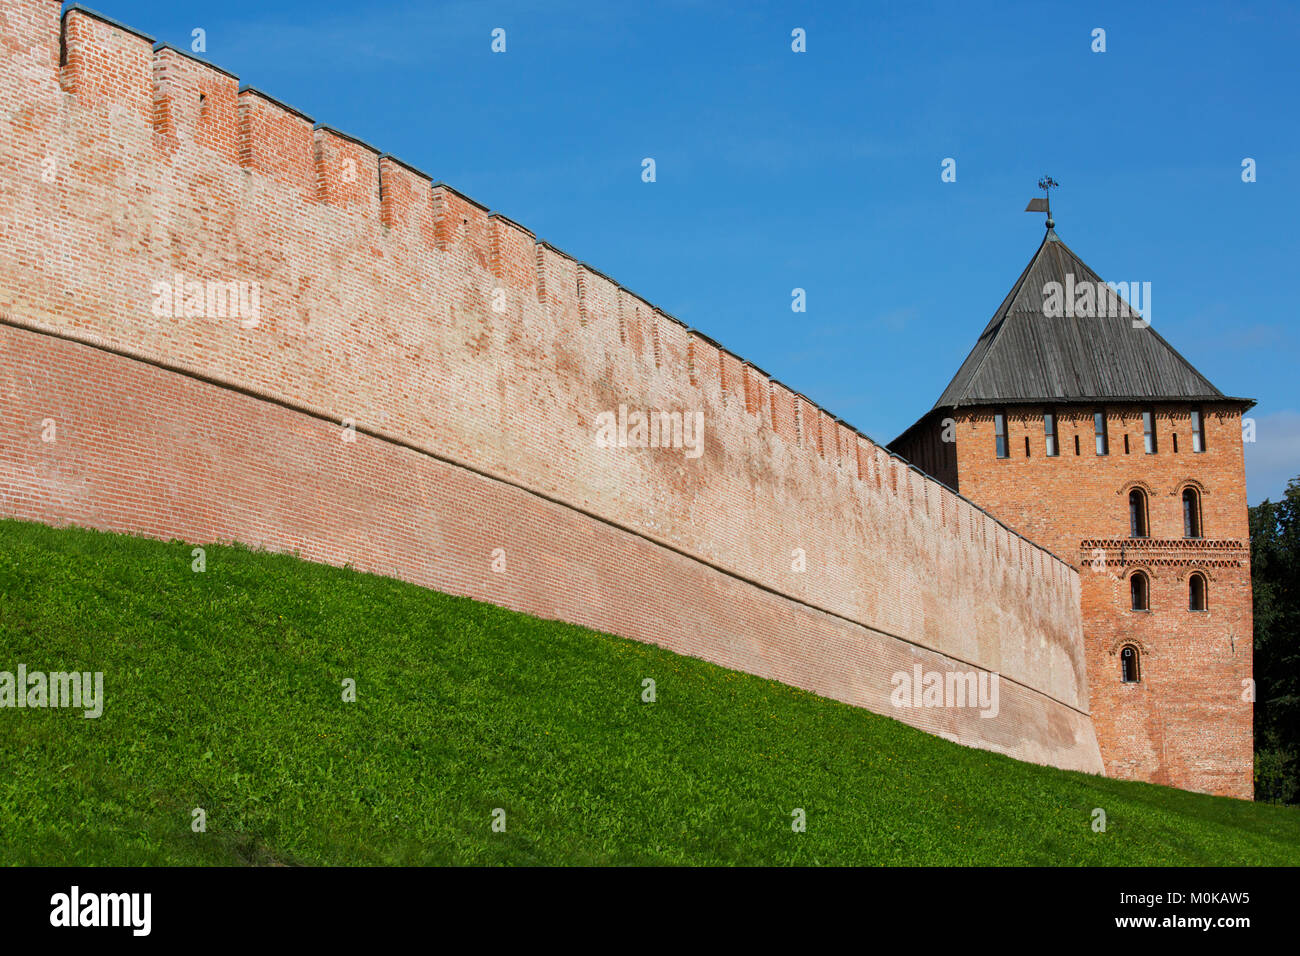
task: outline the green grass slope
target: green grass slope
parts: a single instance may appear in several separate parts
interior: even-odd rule
[[[0,709],[0,864],[1294,864],[1300,861],[1300,812],[1043,768],[948,743],[886,718],[656,648],[371,576],[232,547],[208,546],[206,572],[193,572],[190,545],[0,520],[0,671],[103,671],[106,705],[98,720],[67,710]],[[192,832],[192,809],[206,810],[207,832]],[[792,831],[793,809],[806,811],[807,832]],[[1105,833],[1092,831],[1094,807],[1108,815]],[[641,701],[644,679],[656,681],[657,701]],[[344,678],[356,680],[356,702],[343,701]],[[492,829],[496,808],[505,810],[505,832]]]

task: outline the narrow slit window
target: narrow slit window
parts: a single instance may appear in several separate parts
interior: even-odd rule
[[[1203,415],[1201,409],[1193,409],[1191,413],[1192,447],[1192,451],[1196,453],[1205,451],[1205,442],[1203,426]]]
[[[1184,523],[1184,538],[1202,538],[1200,498],[1198,492],[1192,488],[1186,488],[1182,495]]]
[[[1046,450],[1047,457],[1055,457],[1059,455],[1056,414],[1050,411],[1044,414],[1044,426]]]
[[[1189,580],[1189,611],[1203,611],[1207,610],[1206,583],[1204,576],[1199,573],[1193,573]]]
[[[1149,409],[1143,412],[1144,450],[1146,454],[1155,454],[1157,451],[1157,436],[1155,422],[1154,409]]]
[[[994,419],[996,446],[996,454],[998,458],[1007,458],[1009,454],[1006,417],[1005,412],[999,412],[994,414]]]
[[[1148,537],[1147,500],[1145,493],[1138,489],[1133,489],[1129,496],[1130,524],[1130,537],[1139,538]]]
[[[1132,574],[1130,579],[1131,609],[1135,611],[1149,611],[1149,581],[1145,573],[1138,571]]]
[[[1121,677],[1123,683],[1140,683],[1140,663],[1138,649],[1131,645],[1127,645],[1120,651]]]
[[[1105,415],[1103,411],[1095,411],[1094,416],[1095,442],[1095,451],[1097,456],[1106,456],[1109,452],[1107,426]]]

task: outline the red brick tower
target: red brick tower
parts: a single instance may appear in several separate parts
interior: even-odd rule
[[[933,408],[891,444],[892,449],[1079,568],[1091,711],[1108,775],[1249,799],[1253,794],[1252,609],[1241,416],[1254,402],[1225,396],[1169,345],[1134,308],[1149,301],[1149,291],[1110,288],[1057,237],[1050,222],[1046,238]]]

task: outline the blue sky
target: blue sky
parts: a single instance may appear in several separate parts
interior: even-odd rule
[[[1256,398],[1257,442],[1246,447],[1249,502],[1279,497],[1288,477],[1300,475],[1300,401],[1295,283],[1300,250],[1299,7],[1293,4],[969,3],[537,3],[361,4],[102,0],[90,6],[162,40],[188,49],[193,28],[206,29],[207,58],[324,122],[389,151],[517,221],[723,344],[880,441],[889,441],[931,406],[1042,239],[1042,216],[1021,212],[1044,172],[1062,184],[1052,199],[1058,234],[1105,279],[1152,282],[1154,326],[1225,393]],[[790,312],[794,287],[807,289],[807,314]],[[491,53],[491,30],[506,29],[506,53]],[[955,158],[957,182],[940,182],[941,161]],[[806,30],[807,53],[791,52],[791,30]],[[644,157],[656,160],[657,182],[641,182]],[[1257,162],[1257,182],[1242,183],[1241,162]],[[1090,49],[1098,26],[1106,30],[1106,53]]]

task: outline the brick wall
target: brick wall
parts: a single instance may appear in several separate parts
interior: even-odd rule
[[[1008,679],[1001,680],[998,716],[985,719],[972,710],[891,707],[891,675],[898,671],[947,671],[960,662],[786,598],[639,535],[519,487],[362,431],[346,442],[343,428],[331,420],[56,336],[0,325],[0,384],[7,398],[0,411],[0,510],[7,516],[198,542],[235,541],[403,579],[547,618],[569,621],[658,645],[885,713],[952,740],[1033,761],[1097,772],[1096,743],[1088,716]],[[55,441],[42,441],[45,419],[56,421]],[[188,553],[176,573],[190,574]]]
[[[1037,733],[1048,711],[1087,712],[1087,682],[1075,571],[896,459],[808,401],[525,228],[396,159],[168,47],[82,11],[42,0],[4,0],[2,29],[8,67],[0,74],[0,309],[17,324],[113,349],[315,412],[573,507],[588,516],[748,583],[744,601],[767,591],[900,644],[996,672],[1042,699],[1043,718],[1024,722],[1026,740],[1013,745],[1047,761],[1099,768],[1089,730],[1072,733],[1069,754]],[[110,466],[85,450],[80,472],[29,463],[3,476],[46,504],[5,494],[11,512],[108,527],[93,471]],[[703,443],[697,458],[682,448],[598,448],[598,416],[624,407],[704,415]],[[691,608],[715,597],[663,578],[679,603],[654,640],[707,657]],[[188,283],[257,289],[254,321],[205,314]],[[347,548],[318,544],[321,558],[416,574],[368,553],[362,528]],[[595,604],[614,601],[630,571],[625,562],[592,568]],[[135,531],[206,526],[192,514],[132,512]],[[759,643],[773,671],[802,653],[740,627],[727,641]],[[105,365],[86,381],[83,414],[110,415]],[[819,675],[792,672],[800,687],[868,679],[835,673],[833,657],[812,655]],[[376,471],[368,485],[376,520],[404,479]],[[285,518],[255,543],[291,548],[307,531]],[[239,481],[244,444],[221,452],[229,484],[212,486],[218,499]],[[21,411],[31,421],[59,415],[41,408],[40,392]],[[177,498],[165,507],[204,511],[218,506]],[[588,624],[574,601],[558,601],[565,617]],[[532,562],[561,562],[537,539]],[[649,637],[602,615],[599,627]],[[503,521],[482,521],[505,544]]]

